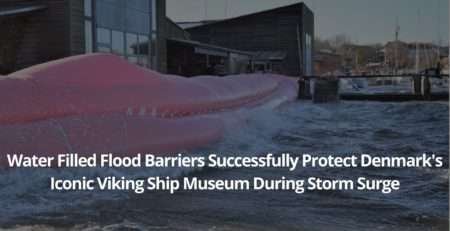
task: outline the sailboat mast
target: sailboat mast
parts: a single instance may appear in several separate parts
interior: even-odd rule
[[[437,58],[438,62],[440,62],[440,58],[441,44],[441,32],[440,28],[441,18],[440,9],[441,3],[440,5],[440,0],[438,0],[437,3],[437,31],[438,35],[437,54]]]
[[[416,50],[415,71],[418,75],[419,71],[420,57],[420,52],[419,47],[418,36],[416,39]],[[420,27],[420,9],[418,10],[418,14],[417,31],[417,36],[419,35]]]
[[[204,21],[209,20],[207,19],[208,15],[208,0],[204,0]]]
[[[399,38],[399,34],[400,30],[398,17],[396,17],[396,21],[395,36],[395,68],[394,73],[397,74],[398,70],[398,54]]]
[[[229,4],[229,0],[225,0],[225,17],[223,18],[227,19],[228,18]]]

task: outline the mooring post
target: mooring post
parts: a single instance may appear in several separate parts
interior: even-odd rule
[[[313,102],[316,103],[337,102],[339,99],[339,80],[338,78],[333,76],[334,77],[328,77],[320,78],[315,80],[314,85]]]
[[[428,100],[430,99],[431,93],[431,87],[430,78],[428,77],[423,77],[422,80],[422,93],[423,99]]]
[[[311,95],[310,94],[309,81],[306,79],[302,77],[300,77],[298,81],[298,99],[310,99]]]
[[[413,94],[416,95],[422,95],[422,77],[420,76],[414,76],[413,79]]]

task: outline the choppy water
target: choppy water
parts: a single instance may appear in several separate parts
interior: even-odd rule
[[[333,179],[360,176],[401,179],[402,191],[387,195],[376,193],[350,191],[340,192],[309,192],[303,195],[298,195],[292,192],[181,192],[171,195],[162,192],[137,195],[130,193],[92,192],[48,193],[48,176],[53,175],[71,177],[84,175],[89,176],[123,174],[124,170],[103,170],[93,169],[88,172],[75,170],[37,170],[1,172],[0,181],[0,227],[34,227],[38,229],[48,229],[52,227],[57,229],[120,230],[448,230],[448,171],[433,169],[354,169],[350,170],[334,169],[299,169],[294,172],[278,169],[230,169],[226,170],[206,169],[188,174],[202,178],[215,179],[249,179],[254,176],[270,178],[314,176]],[[449,134],[448,103],[400,103],[344,102],[333,104],[314,105],[309,102],[297,102],[285,106],[275,111],[262,109],[249,112],[243,111],[236,115],[247,119],[243,122],[231,125],[224,141],[201,152],[244,153],[290,152],[295,153],[368,153],[381,154],[394,153],[421,154],[425,152],[433,152],[444,156],[448,167]],[[144,175],[149,172],[127,170],[127,174]]]

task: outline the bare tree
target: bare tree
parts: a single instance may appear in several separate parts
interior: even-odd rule
[[[338,49],[345,45],[351,44],[352,42],[349,36],[345,34],[338,34],[329,39],[330,44],[333,48]]]
[[[330,50],[334,50],[330,43],[330,41],[328,40],[321,39],[320,37],[316,37],[315,40],[314,46],[316,50],[320,50],[325,49]]]

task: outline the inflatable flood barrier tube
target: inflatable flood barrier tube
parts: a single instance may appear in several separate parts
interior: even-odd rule
[[[105,54],[92,54],[71,57],[31,67],[0,78],[0,144],[2,154],[11,153],[38,154],[54,154],[71,152],[86,153],[100,152],[131,153],[137,152],[156,153],[174,152],[203,146],[220,139],[224,129],[220,117],[208,118],[202,115],[223,111],[231,111],[235,109],[263,103],[276,98],[286,101],[295,99],[296,85],[293,79],[281,76],[259,74],[230,76],[222,78],[207,76],[195,78],[187,78],[171,75],[165,75],[130,64],[117,56]]]

